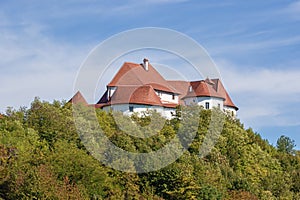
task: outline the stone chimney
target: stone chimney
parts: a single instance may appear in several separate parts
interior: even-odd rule
[[[148,71],[149,67],[149,60],[146,58],[144,58],[143,61],[143,66],[146,71]]]

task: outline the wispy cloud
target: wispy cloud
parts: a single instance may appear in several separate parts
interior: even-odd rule
[[[277,69],[273,69],[236,66],[236,65],[223,60],[224,61],[216,61],[220,69],[223,80],[235,102],[240,107],[239,116],[247,125],[257,128],[263,126],[283,126],[300,125],[299,118],[294,116],[299,116],[300,108],[296,107],[300,102],[300,86],[298,83],[300,76],[300,70],[286,66],[285,65],[285,70]]]
[[[264,68],[260,69],[254,68],[256,69],[251,68],[251,70],[247,69],[242,70],[236,69],[227,66],[226,69],[227,70],[223,69],[224,72],[223,75],[228,81],[231,86],[232,92],[245,92],[268,93],[268,95],[291,95],[300,94],[300,84],[296,84],[299,80],[300,76],[300,69],[287,69],[283,70],[283,69],[278,70],[274,69],[268,69]],[[237,82],[239,84],[233,84]]]
[[[227,1],[222,2],[216,1],[208,2],[180,0],[147,0],[143,1],[133,0],[118,1],[78,0],[57,0],[47,1],[30,0],[26,1],[0,1],[0,99],[0,113],[9,105],[16,107],[29,104],[34,96],[39,96],[43,99],[50,100],[60,98],[68,99],[73,93],[73,83],[79,66],[92,48],[111,35],[131,28],[143,26],[160,26],[178,30],[190,36],[204,46],[220,68],[223,80],[233,100],[240,109],[238,114],[243,123],[256,129],[260,127],[290,126],[299,124],[300,85],[298,84],[300,76],[299,63],[299,43],[300,1]],[[189,74],[185,65],[171,62],[167,56],[159,54],[155,57],[150,55],[151,62],[166,64]],[[140,62],[141,56],[127,57],[128,61]],[[101,85],[101,89],[107,83],[106,79]],[[115,71],[107,72],[112,76]],[[121,67],[116,63],[116,68]]]
[[[287,46],[296,45],[300,43],[300,36],[295,36],[291,37],[274,38],[266,40],[246,41],[243,40],[234,44],[226,44],[225,42],[219,46],[217,46],[213,48],[211,53],[215,55],[217,54],[221,54],[230,52],[234,54],[244,53],[250,51],[259,51],[264,50],[262,51],[270,50],[274,50],[274,48],[279,48]]]
[[[0,108],[2,112],[8,106],[12,106],[17,107],[21,105],[28,105],[35,95],[48,100],[55,99],[59,97],[64,98],[68,98],[72,93],[72,87],[73,81],[76,75],[76,70],[80,65],[84,58],[88,53],[88,46],[79,48],[70,44],[59,43],[56,41],[52,40],[43,33],[44,27],[43,25],[22,22],[11,25],[8,19],[6,26],[0,27],[1,36],[0,39],[0,54],[2,59],[0,61],[0,83],[2,86],[0,89],[1,99]]]
[[[300,1],[296,1],[291,3],[283,10],[283,13],[289,14],[291,17],[297,20],[300,20]]]
[[[30,4],[31,3],[20,3],[22,8],[22,12],[16,14],[18,15],[25,16],[32,19],[39,20],[43,21],[49,19],[62,19],[78,17],[82,17],[83,20],[89,17],[107,18],[115,16],[121,16],[125,17],[138,14],[151,12],[156,6],[161,6],[173,4],[184,3],[190,0],[149,0],[141,1],[135,0],[113,1],[97,1],[93,0],[89,1],[81,0],[68,0],[62,1],[54,0],[50,2],[44,2],[34,1]],[[14,10],[13,3],[7,5],[7,9]]]

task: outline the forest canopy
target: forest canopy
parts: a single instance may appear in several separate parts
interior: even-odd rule
[[[118,171],[108,167],[94,158],[84,145],[74,123],[72,108],[70,103],[55,101],[51,103],[42,101],[36,98],[29,108],[21,108],[17,110],[10,108],[0,118],[0,199],[158,199],[189,199],[216,200],[223,199],[227,200],[242,199],[300,199],[300,153],[294,149],[295,145],[293,140],[285,136],[279,138],[276,147],[272,146],[257,133],[250,129],[245,129],[240,121],[224,115],[224,125],[216,143],[208,154],[203,157],[199,157],[199,151],[206,133],[208,132],[212,111],[199,108],[199,125],[194,127],[196,134],[192,142],[182,156],[174,162],[159,170],[146,173],[130,173]],[[145,131],[156,133],[152,137],[140,138],[127,134],[119,127],[115,120],[116,113],[102,111],[98,109],[96,113],[96,119],[110,141],[117,146],[127,151],[142,153],[155,151],[166,145],[177,133],[181,123],[181,114],[179,108],[175,118],[171,120],[159,120],[161,116],[154,112],[149,114],[156,115],[157,123],[165,121],[159,129],[155,126],[148,126],[152,119],[147,115],[141,116],[137,115],[121,118],[132,122],[127,124],[126,130],[135,131],[134,124],[146,127]],[[132,170],[139,170],[136,164],[120,157],[113,162],[128,163]],[[180,141],[185,145],[185,138]]]

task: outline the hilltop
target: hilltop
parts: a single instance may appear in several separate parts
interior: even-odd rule
[[[196,137],[185,153],[173,163],[157,171],[142,174],[121,172],[105,166],[91,156],[78,136],[73,119],[72,107],[70,103],[55,101],[53,103],[45,102],[35,99],[32,103],[30,108],[24,108],[17,110],[9,109],[0,119],[0,197],[4,199],[202,199],[206,200],[219,199],[231,200],[238,199],[300,199],[300,153],[289,148],[287,144],[277,148],[272,146],[258,134],[249,129],[245,129],[239,120],[226,116],[222,132],[211,152],[204,157],[199,157],[199,149],[207,132],[212,110],[201,110]],[[133,152],[151,152],[159,149],[169,142],[175,135],[180,126],[180,112],[176,118],[166,121],[160,130],[149,129],[148,131],[157,131],[154,136],[142,139],[126,134],[119,128],[114,120],[113,113],[97,110],[96,117],[101,127],[112,142],[122,149]],[[140,117],[133,114],[129,119],[142,126],[146,127],[149,123],[149,116]],[[118,157],[118,162],[129,162]],[[134,170],[136,166],[132,163],[128,163]],[[128,129],[132,128],[128,122]]]

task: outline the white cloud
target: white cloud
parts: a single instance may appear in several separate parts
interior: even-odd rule
[[[1,36],[0,39],[0,53],[1,57],[0,64],[0,82],[1,86],[0,91],[0,112],[3,112],[7,106],[12,106],[17,108],[20,106],[27,106],[35,96],[39,96],[43,99],[48,100],[68,98],[72,95],[73,83],[76,76],[76,72],[84,58],[88,53],[88,45],[79,48],[70,44],[66,44],[51,40],[50,38],[43,34],[44,26],[37,24],[21,22],[12,26],[8,20],[7,25],[0,27]]]
[[[1,87],[0,92],[2,98],[1,101],[1,111],[5,110],[7,106],[12,106],[17,109],[20,106],[28,106],[35,96],[39,96],[41,99],[51,101],[54,99],[58,99],[60,100],[70,98],[72,94],[72,81],[75,75],[74,71],[64,71],[59,71],[51,72],[40,74],[24,74],[1,77],[1,85],[5,84],[5,87]]]
[[[265,51],[267,49],[273,50],[276,48],[281,48],[286,46],[295,45],[300,43],[300,36],[294,36],[292,37],[288,37],[274,38],[267,40],[260,41],[258,40],[253,40],[249,42],[245,41],[245,40],[235,42],[237,43],[232,44],[232,43],[228,44],[224,43],[222,45],[216,46],[211,50],[211,54],[214,55],[227,53],[229,52],[233,54],[238,54],[242,52],[252,51],[263,50]]]
[[[217,64],[220,69],[223,81],[228,91],[236,105],[240,108],[238,114],[241,119],[246,125],[258,128],[259,127],[271,125],[272,126],[283,126],[300,125],[299,118],[300,108],[297,106],[300,102],[300,84],[298,84],[300,76],[300,69],[288,68],[288,66],[283,67],[280,69],[272,69],[240,66],[238,67],[233,64],[223,60],[224,61],[217,61]]]
[[[270,69],[265,69],[267,68],[260,69],[252,67],[250,71],[241,67],[236,69],[227,66],[225,70],[222,65],[221,67],[223,72],[222,74],[225,78],[230,86],[232,91],[237,93],[242,92],[268,93],[268,95],[276,96],[281,95],[291,95],[300,94],[300,84],[297,84],[299,80],[300,76],[300,69],[287,69],[283,70],[283,69],[278,70]]]

